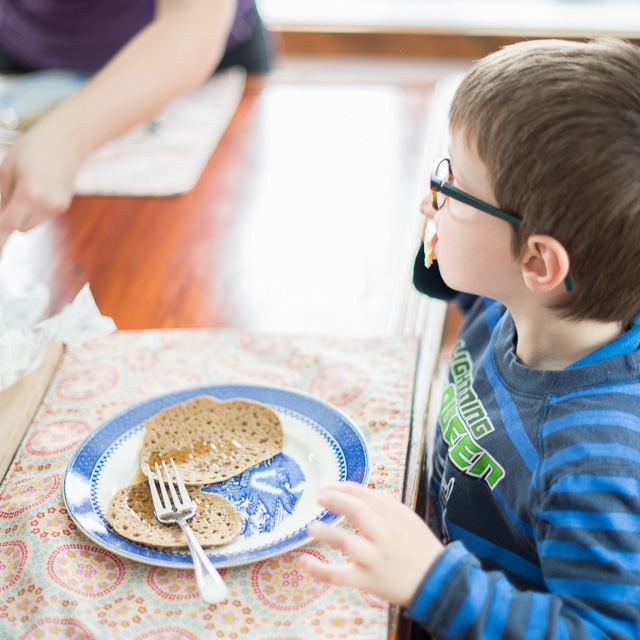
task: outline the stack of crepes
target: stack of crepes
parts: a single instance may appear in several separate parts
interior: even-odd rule
[[[189,523],[202,546],[220,546],[231,542],[240,532],[242,519],[240,514],[228,500],[217,494],[201,490],[199,486],[224,481],[282,452],[284,436],[279,416],[269,407],[256,402],[242,399],[219,401],[207,395],[168,407],[144,422],[146,430],[140,457],[143,475],[155,477],[156,462],[162,472],[164,462],[171,478],[173,474],[170,459],[174,461],[191,497],[197,503],[197,512]],[[163,525],[155,519],[148,480],[121,489],[115,493],[109,505],[106,520],[118,534],[132,541],[156,547],[181,548],[187,545],[185,537],[177,524]]]
[[[436,227],[434,221],[428,218],[424,228],[423,235],[425,258],[425,265],[427,268],[431,266],[436,259],[435,252],[435,246],[438,240]]]

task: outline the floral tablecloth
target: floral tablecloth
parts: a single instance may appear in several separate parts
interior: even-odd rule
[[[209,606],[199,598],[192,570],[154,567],[125,559],[94,544],[79,531],[66,511],[61,489],[66,467],[75,449],[92,430],[132,404],[179,389],[220,383],[271,384],[305,391],[340,408],[360,426],[370,449],[372,464],[370,486],[400,498],[409,428],[414,367],[417,355],[417,340],[399,336],[359,339],[259,335],[231,329],[120,331],[67,352],[0,488],[0,638],[86,639],[111,638],[142,640],[220,638],[302,639],[307,638],[386,638],[389,606],[369,593],[317,583],[304,573],[299,562],[301,554],[310,553],[327,562],[343,562],[342,553],[314,543],[251,565],[221,570],[230,592],[228,601]]]

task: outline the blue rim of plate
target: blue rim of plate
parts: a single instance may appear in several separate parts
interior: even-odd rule
[[[366,486],[370,472],[370,457],[364,437],[355,423],[339,409],[306,393],[289,388],[263,385],[243,385],[226,384],[191,388],[159,396],[131,407],[101,425],[82,442],[69,462],[63,482],[63,495],[68,512],[83,534],[99,545],[123,557],[147,564],[170,567],[188,567],[193,565],[188,553],[159,550],[127,540],[119,535],[109,527],[95,498],[93,480],[111,447],[119,440],[138,429],[143,421],[167,407],[203,395],[208,395],[220,400],[240,398],[260,402],[302,420],[323,436],[339,458],[339,481],[352,481]],[[249,550],[221,554],[219,546],[214,555],[208,555],[216,567],[238,566],[278,555],[302,545],[310,540],[306,532],[308,521],[304,526],[282,538]],[[325,510],[314,520],[332,524],[339,522],[343,517]]]

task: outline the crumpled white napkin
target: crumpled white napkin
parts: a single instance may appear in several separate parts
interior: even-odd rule
[[[34,324],[48,304],[50,295],[49,289],[44,283],[40,283],[28,290],[14,291],[4,282],[0,280],[0,393],[37,368],[44,357],[49,342],[61,342],[71,347],[78,347],[91,338],[109,334],[117,329],[113,319],[101,315],[96,305],[88,283],[84,285],[73,301],[58,314],[38,323]]]

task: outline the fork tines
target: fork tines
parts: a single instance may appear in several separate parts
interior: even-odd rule
[[[164,514],[173,513],[187,512],[192,509],[193,503],[181,478],[173,457],[169,460],[172,466],[173,474],[176,483],[180,494],[179,498],[174,486],[173,482],[166,464],[163,459],[162,466],[164,473],[164,478],[157,462],[155,464],[155,476],[147,463],[147,467],[150,489],[155,513],[159,520]],[[161,500],[155,485],[156,478],[158,482],[162,496]],[[166,488],[166,483],[169,486],[170,498]]]

